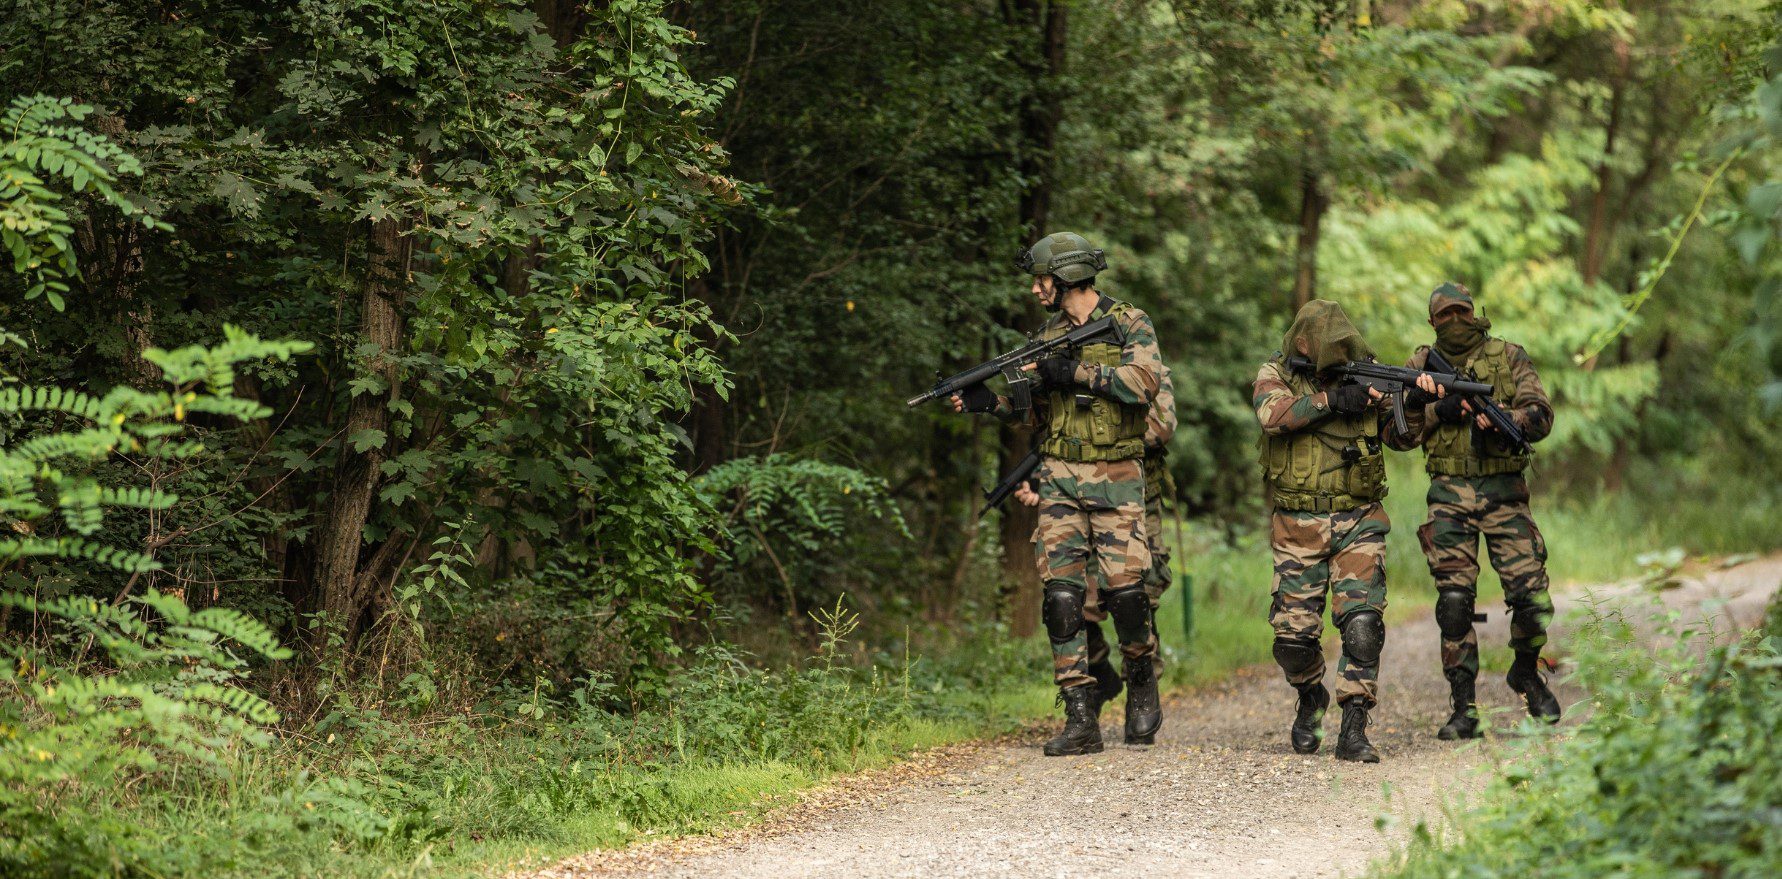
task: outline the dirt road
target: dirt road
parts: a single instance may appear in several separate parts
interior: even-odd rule
[[[1078,758],[1045,758],[1037,738],[980,748],[936,771],[860,797],[841,795],[838,804],[803,809],[773,832],[585,855],[537,874],[537,879],[644,874],[679,877],[848,877],[1079,877],[1083,876],[1280,877],[1354,876],[1387,852],[1419,820],[1442,821],[1442,806],[1479,789],[1497,747],[1491,742],[1458,746],[1437,740],[1432,733],[1446,717],[1446,688],[1438,667],[1438,637],[1432,621],[1425,620],[1390,631],[1382,668],[1382,700],[1370,732],[1385,761],[1375,766],[1340,763],[1327,754],[1336,737],[1337,714],[1327,717],[1326,751],[1309,757],[1292,754],[1285,737],[1294,695],[1271,668],[1250,669],[1222,686],[1173,699],[1157,746],[1143,748],[1119,746],[1119,711],[1104,714],[1107,752]],[[1734,626],[1753,626],[1782,575],[1782,557],[1710,572],[1662,595],[1666,604],[1698,617],[1716,616]],[[1522,715],[1499,670],[1481,677],[1480,700],[1488,709],[1501,708],[1494,725],[1506,732]],[[1589,600],[1644,602],[1647,590],[1625,586],[1567,592],[1559,597],[1561,616]],[[1508,637],[1502,608],[1491,608],[1480,641],[1501,646]],[[1570,707],[1583,694],[1561,686],[1560,699]],[[1562,622],[1554,633],[1561,644],[1568,626]]]

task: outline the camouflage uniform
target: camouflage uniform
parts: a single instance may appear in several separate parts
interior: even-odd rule
[[[1144,468],[1145,478],[1144,506],[1145,510],[1145,534],[1152,561],[1142,582],[1154,613],[1158,607],[1161,596],[1172,584],[1173,576],[1169,549],[1165,540],[1162,515],[1162,502],[1166,489],[1173,486],[1167,467],[1168,444],[1173,437],[1177,424],[1172,380],[1168,366],[1163,366],[1158,392],[1153,398],[1146,416]],[[1119,685],[1104,678],[1112,670],[1107,660],[1111,649],[1099,624],[1108,617],[1106,611],[1099,606],[1099,589],[1091,589],[1085,604],[1085,615],[1089,664],[1105,687],[1117,691]],[[1164,655],[1156,646],[1155,617],[1153,613],[1153,664],[1156,672],[1161,675]]]
[[[1322,378],[1325,369],[1340,362],[1370,359],[1373,354],[1336,303],[1317,299],[1302,307],[1277,354],[1260,368],[1253,385],[1253,404],[1261,430],[1260,461],[1271,507],[1270,536],[1274,562],[1274,586],[1270,614],[1275,660],[1301,697],[1291,736],[1296,752],[1315,752],[1322,737],[1321,719],[1329,697],[1321,682],[1326,667],[1320,645],[1327,594],[1333,595],[1332,618],[1343,640],[1335,696],[1344,709],[1343,731],[1335,753],[1341,759],[1378,762],[1378,755],[1364,737],[1368,711],[1378,700],[1378,664],[1385,637],[1383,614],[1386,605],[1385,552],[1390,523],[1380,500],[1386,495],[1383,443],[1400,449],[1409,438],[1394,435],[1389,407],[1368,403],[1352,415],[1337,411],[1336,396],[1348,394]],[[1287,359],[1304,356],[1309,365],[1296,369]]]
[[[1417,532],[1438,592],[1437,618],[1442,630],[1442,663],[1451,683],[1460,675],[1469,687],[1479,670],[1478,638],[1472,624],[1479,564],[1478,541],[1483,534],[1492,564],[1500,576],[1511,617],[1510,645],[1517,654],[1537,654],[1546,641],[1546,628],[1553,611],[1545,566],[1547,547],[1529,509],[1529,491],[1524,473],[1531,456],[1514,454],[1500,442],[1468,423],[1444,424],[1438,418],[1432,403],[1409,415],[1417,444],[1423,446],[1431,483],[1427,497],[1429,519]],[[1486,335],[1468,350],[1443,352],[1453,366],[1494,387],[1494,398],[1532,443],[1549,435],[1554,412],[1534,367],[1523,347]],[[1430,315],[1457,304],[1471,305],[1470,295],[1460,285],[1444,284],[1431,296]],[[1431,349],[1424,345],[1413,354],[1407,365],[1421,370]],[[1484,330],[1490,322],[1479,319]]]
[[[1063,405],[1087,408],[1092,398],[1117,408],[1138,421],[1160,388],[1162,365],[1151,320],[1142,311],[1103,296],[1088,322],[1114,313],[1122,337],[1116,364],[1078,363],[1073,387],[1035,401],[1034,416],[1049,429],[1041,445],[1042,459],[1035,475],[1039,497],[1039,521],[1034,535],[1040,575],[1048,591],[1048,606],[1055,591],[1074,593],[1080,609],[1090,605],[1089,562],[1095,560],[1101,592],[1094,602],[1099,619],[1113,609],[1123,657],[1150,662],[1157,649],[1147,613],[1141,625],[1120,619],[1119,607],[1108,607],[1110,597],[1131,589],[1142,589],[1153,563],[1145,524],[1145,480],[1141,426],[1123,456],[1110,460],[1070,461],[1079,445],[1058,435],[1055,409]],[[1062,689],[1096,683],[1089,671],[1088,626],[1077,625],[1067,638],[1053,640],[1054,680]],[[1069,331],[1068,319],[1059,312],[1039,331],[1039,338],[1051,338]],[[1006,419],[1016,415],[1006,399],[999,399],[995,414]]]

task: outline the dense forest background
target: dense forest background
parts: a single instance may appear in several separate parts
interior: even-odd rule
[[[688,696],[687,668],[820,657],[864,669],[920,654],[970,667],[1041,660],[990,646],[1034,632],[1038,601],[1023,510],[977,519],[981,488],[1027,447],[1025,436],[904,402],[934,377],[1018,344],[1039,321],[1012,256],[1046,231],[1077,230],[1109,252],[1103,288],[1151,313],[1174,378],[1181,425],[1171,449],[1175,510],[1198,547],[1239,547],[1261,521],[1248,384],[1299,303],[1337,298],[1387,359],[1427,339],[1426,292],[1447,278],[1470,285],[1499,334],[1527,346],[1556,402],[1557,430],[1541,447],[1536,491],[1578,523],[1693,552],[1765,550],[1782,542],[1782,279],[1778,7],[1756,0],[1437,0],[1433,2],[938,0],[610,0],[300,0],[290,3],[19,0],[0,11],[0,215],[13,270],[0,278],[0,512],[13,534],[0,543],[14,728],[61,710],[31,670],[69,662],[96,682],[129,662],[90,650],[98,634],[215,609],[205,625],[248,638],[264,658],[212,657],[259,702],[216,710],[317,740],[364,734],[365,712],[540,719],[560,705],[631,719]],[[9,815],[38,802],[14,772]],[[1415,564],[1394,566],[1394,586],[1421,582]],[[1212,590],[1262,588],[1201,573]]]

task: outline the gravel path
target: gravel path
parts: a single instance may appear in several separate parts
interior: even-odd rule
[[[584,855],[533,875],[537,879],[566,879],[615,874],[684,877],[839,877],[873,879],[882,877],[1139,875],[1201,877],[1355,876],[1391,850],[1419,820],[1442,821],[1443,807],[1481,788],[1498,746],[1491,741],[1457,747],[1432,735],[1447,715],[1434,621],[1424,619],[1389,631],[1381,678],[1383,703],[1376,710],[1369,734],[1385,762],[1360,766],[1331,759],[1339,715],[1328,716],[1325,751],[1315,756],[1294,755],[1285,740],[1294,695],[1271,667],[1245,670],[1224,685],[1171,699],[1158,745],[1141,749],[1119,745],[1119,711],[1104,712],[1105,753],[1085,757],[1045,758],[1037,747],[1043,736],[947,751],[890,773],[892,784],[845,781],[761,830]],[[1782,575],[1782,557],[1707,573],[1663,594],[1665,603],[1695,618],[1716,615],[1735,626],[1753,626]],[[1503,708],[1494,725],[1507,733],[1522,713],[1499,672],[1481,676],[1480,699],[1487,708]],[[1625,585],[1560,595],[1561,614],[1593,597],[1620,602],[1649,593]],[[1508,620],[1495,606],[1480,634],[1483,644],[1505,644]],[[1561,687],[1561,703],[1574,704],[1583,694]],[[1564,624],[1554,634],[1564,645]]]

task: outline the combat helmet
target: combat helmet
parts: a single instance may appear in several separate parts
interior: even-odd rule
[[[1108,268],[1104,252],[1093,247],[1087,239],[1075,233],[1059,232],[1048,235],[1017,256],[1017,266],[1024,272],[1035,275],[1051,275],[1067,285],[1079,285],[1095,277],[1098,272]]]

